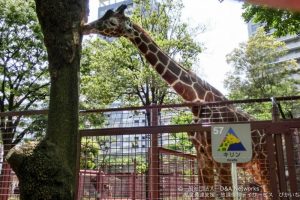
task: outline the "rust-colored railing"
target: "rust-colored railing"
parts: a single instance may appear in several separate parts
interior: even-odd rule
[[[190,123],[192,118],[189,108],[200,104],[175,104],[173,105],[155,105],[144,107],[137,107],[89,110],[80,111],[80,141],[78,141],[78,173],[77,184],[78,188],[77,199],[192,199],[197,199],[206,195],[223,196],[227,192],[215,176],[214,188],[219,188],[215,191],[209,192],[199,177],[200,172],[194,145],[189,141],[186,132],[210,132],[211,123],[195,124]],[[232,105],[236,108],[255,113],[256,120],[230,123],[250,123],[251,129],[260,130],[266,135],[266,144],[265,153],[268,157],[266,165],[269,186],[271,190],[269,194],[262,193],[262,191],[245,191],[238,193],[246,199],[265,199],[272,194],[272,199],[299,199],[300,193],[300,128],[299,111],[300,97],[282,97],[276,99],[282,110],[268,99],[244,100],[201,104],[202,108],[208,107],[216,109],[221,106]],[[45,123],[40,123],[46,120],[47,110],[31,111],[0,113],[2,141],[13,136],[12,143],[2,142],[0,150],[0,200],[18,199],[18,181],[13,172],[3,158],[11,146],[15,145],[14,141],[19,138],[21,142],[37,139],[44,134]],[[247,171],[256,170],[255,165],[250,164],[246,166],[238,166],[238,185],[246,188],[257,187],[255,181]],[[35,125],[28,129],[33,122],[38,122],[41,126],[37,130]],[[4,143],[7,148],[3,149]],[[284,112],[285,117],[281,117]],[[3,137],[6,133],[8,137]]]

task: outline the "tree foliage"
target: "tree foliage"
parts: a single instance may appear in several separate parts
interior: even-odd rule
[[[192,143],[187,133],[179,132],[181,133],[173,133],[170,135],[173,142],[171,142],[168,146],[170,149],[184,152],[189,153],[195,153],[194,145]],[[182,125],[186,124],[190,124],[192,123],[193,117],[192,113],[188,112],[184,112],[179,114],[177,115],[179,116],[174,116],[171,121],[171,124]]]
[[[2,112],[33,109],[38,107],[41,108],[47,101],[49,81],[48,80],[47,61],[47,56],[43,42],[41,30],[34,10],[35,6],[33,1],[9,0],[1,0],[0,3],[0,111]],[[7,122],[3,116],[0,121],[0,125],[3,136],[4,144],[16,144],[22,139],[25,134],[34,130],[43,131],[44,126],[39,127],[37,124],[42,125],[45,123],[42,117],[37,117],[37,119],[33,119],[21,122],[21,117],[13,118],[11,117]],[[19,126],[19,134],[16,128],[11,128]]]
[[[227,74],[225,81],[225,86],[229,91],[229,97],[232,99],[244,99],[263,98],[277,96],[290,96],[299,94],[297,87],[297,81],[291,77],[294,74],[298,72],[296,60],[280,60],[287,52],[287,50],[284,43],[277,40],[272,36],[267,36],[262,28],[252,37],[251,37],[247,43],[241,43],[239,48],[234,49],[231,53],[227,55],[227,62],[232,65],[233,70]],[[255,113],[255,109],[254,108],[247,110],[250,114]]]
[[[40,27],[35,12],[35,5],[33,1],[9,0],[0,0],[0,112],[16,111],[40,108],[47,104],[48,88],[49,84],[47,66],[47,56]],[[46,123],[45,116],[38,116],[28,117],[16,116],[14,117],[10,116],[6,117],[2,116],[0,119],[0,139],[3,144],[4,153],[3,158],[7,155],[8,151],[23,140],[26,134],[31,134],[38,137],[45,133]],[[4,164],[1,170],[0,177],[0,188],[9,188],[9,183],[2,180],[5,176],[5,172],[10,170],[8,165]]]
[[[83,169],[94,169],[97,167],[96,160],[97,157],[99,153],[100,147],[98,143],[94,142],[93,141],[91,138],[85,138],[82,138],[81,145],[81,151],[80,164],[80,168]]]
[[[125,38],[106,40],[99,38],[86,41],[85,46],[83,51],[81,89],[83,95],[82,99],[90,106],[94,107],[107,104],[117,99],[132,105],[149,105],[153,103],[161,104],[165,101],[174,101],[178,98],[160,78],[135,47]],[[192,64],[197,61],[197,56],[201,51],[201,45],[193,40],[193,35],[199,32],[200,28],[189,28],[187,24],[180,21],[182,4],[179,0],[173,1],[165,0],[153,6],[149,0],[145,1],[137,0],[131,17],[133,21],[140,25],[147,30],[161,48],[187,68],[191,68]]]
[[[249,4],[245,3],[243,7],[244,11],[242,15],[246,22],[252,21],[256,23],[260,23],[262,24],[266,31],[268,31],[272,29],[275,31],[273,35],[280,36],[284,36],[290,34],[299,34],[300,26],[300,13],[298,12],[294,12],[286,10],[271,8],[265,6],[261,6]]]

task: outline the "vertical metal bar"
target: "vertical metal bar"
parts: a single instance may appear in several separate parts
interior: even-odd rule
[[[299,164],[300,158],[300,135],[299,130],[300,129],[296,128],[295,127],[294,132],[295,137],[293,139],[295,145],[296,143],[295,152],[296,153],[295,162],[296,160],[298,165]]]
[[[80,188],[80,179],[79,175],[80,171],[80,161],[81,145],[81,133],[79,130],[78,134],[77,139],[76,145],[77,143],[76,154],[76,175],[75,179],[76,183],[75,193],[74,198],[75,196],[75,200],[79,200],[80,198],[80,190],[79,192]],[[84,178],[83,179],[84,181]]]
[[[104,172],[99,170],[97,174],[96,172],[96,187],[97,195],[96,199],[99,200],[103,199],[104,196],[105,198],[104,189],[104,180],[105,176]]]
[[[267,157],[269,162],[270,176],[271,192],[274,200],[275,199],[279,199],[279,195],[278,191],[277,182],[276,163],[276,159],[274,153],[275,152],[274,141],[272,135],[272,134],[265,133],[267,134],[266,137],[267,153]]]
[[[102,197],[101,185],[102,183],[101,175],[100,172],[101,174],[100,169],[97,174],[96,172],[96,200],[100,200]]]
[[[84,175],[80,176],[79,174],[78,185],[77,183],[78,187],[77,185],[77,191],[76,196],[77,194],[77,200],[80,200],[83,193],[84,183]],[[82,190],[79,189],[82,188]],[[80,172],[79,173],[80,175]]]
[[[2,164],[2,172],[5,174],[2,174],[3,180],[1,181],[3,181],[0,185],[1,186],[0,191],[1,192],[0,195],[0,200],[8,200],[9,198],[9,189],[11,181],[11,169],[9,164],[7,163],[9,162],[4,161]]]
[[[150,184],[150,199],[153,200],[158,200],[159,198],[159,159],[158,140],[158,133],[155,133],[151,135],[151,139],[150,156],[150,178],[149,176]],[[157,108],[153,108],[151,111],[151,126],[157,126],[158,124],[158,110]]]
[[[132,191],[131,196],[132,200],[135,200],[136,198],[136,175],[137,177],[136,169],[136,164],[137,166],[136,161],[136,159],[134,159],[134,173],[133,171],[131,178],[132,176]]]
[[[178,189],[177,191],[178,185],[178,175],[179,177],[178,172],[178,161],[176,158],[175,165],[175,175],[174,173],[175,177],[175,189],[176,187],[175,192],[175,196],[178,197]],[[173,186],[172,189],[173,191]]]
[[[286,153],[288,169],[288,178],[289,182],[290,190],[292,194],[296,194],[297,192],[297,181],[296,177],[297,177],[296,173],[295,164],[295,159],[294,161],[295,156],[293,148],[292,134],[290,129],[290,131],[285,133],[285,137]],[[295,199],[295,200],[299,198],[295,197],[292,197],[293,200]]]
[[[280,192],[287,192],[287,184],[285,172],[285,167],[283,151],[282,136],[281,134],[275,134],[274,139],[275,139],[276,151],[277,167],[277,171],[279,180],[279,184]],[[288,198],[282,197],[282,199],[286,199]]]
[[[191,160],[192,170],[192,181],[191,179],[192,183],[191,186],[192,184],[192,188],[195,188],[197,183],[196,184],[195,175],[198,173],[195,173],[195,160],[193,160],[195,159]],[[194,192],[192,197],[195,198],[196,194],[195,196],[196,192],[195,194]],[[198,184],[197,186],[199,186]]]
[[[234,200],[238,200],[238,181],[237,168],[237,164],[235,163],[231,163],[231,174],[232,178],[233,194],[233,198]]]
[[[279,186],[280,192],[287,192],[287,183],[285,173],[283,148],[282,141],[282,133],[278,134],[275,134],[274,136],[276,148],[277,169],[277,170],[279,182]],[[276,126],[276,121],[277,123],[280,119],[280,114],[278,106],[275,99],[273,97],[272,99],[272,120],[275,124],[274,125]],[[282,197],[282,199],[286,199],[288,198]]]

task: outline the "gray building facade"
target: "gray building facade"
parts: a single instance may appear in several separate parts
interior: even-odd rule
[[[286,35],[288,36],[284,36],[277,39],[285,43],[288,50],[288,51],[287,55],[283,56],[284,57],[279,58],[278,62],[283,61],[289,60],[291,59],[295,59],[300,67],[300,36],[298,35]],[[248,32],[250,38],[252,36],[258,31],[256,30],[263,25],[260,25],[262,24],[249,22],[248,25]],[[270,34],[272,34],[272,31],[270,31]],[[299,79],[300,77],[300,76],[298,77]]]
[[[296,61],[298,65],[298,69],[300,69],[300,35],[295,35],[287,35],[282,37],[276,38],[280,41],[284,42],[286,45],[288,52],[285,56],[278,58],[277,62],[281,62],[293,59],[296,60]],[[257,31],[258,28],[263,26],[262,25],[262,24],[250,22],[248,24],[248,31],[249,37],[253,36]],[[300,117],[300,109],[299,105],[296,105],[292,112],[294,117]],[[300,80],[300,74],[296,73],[290,76],[294,79],[296,80]],[[300,85],[298,85],[298,91],[300,91]],[[269,34],[273,34],[271,33],[274,31],[270,30]]]
[[[114,10],[120,6],[120,5],[125,4],[129,7],[128,8],[126,11],[126,14],[130,14],[130,13],[132,10],[133,4],[133,0],[99,0],[98,16],[99,18],[103,16],[107,10],[112,9],[110,10]]]

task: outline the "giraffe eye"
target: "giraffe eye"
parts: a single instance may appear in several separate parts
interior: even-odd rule
[[[117,24],[115,22],[111,21],[108,23],[113,26],[116,26]]]
[[[109,24],[113,26],[118,25],[114,22],[109,22]]]

